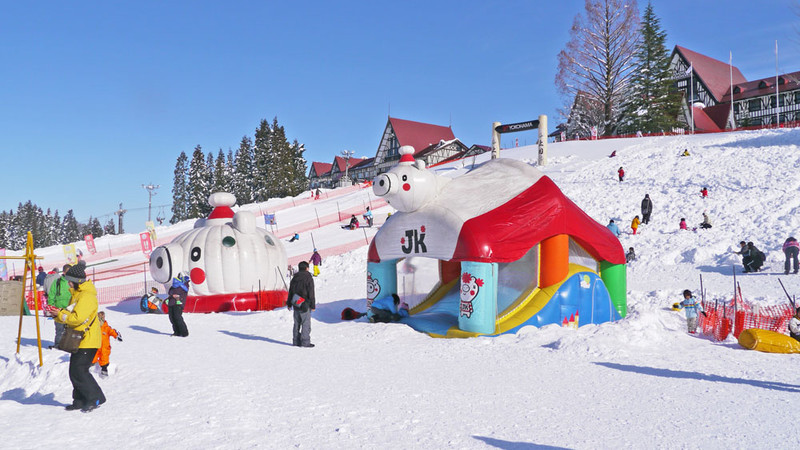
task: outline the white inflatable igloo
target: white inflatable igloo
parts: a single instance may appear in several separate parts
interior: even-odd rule
[[[173,278],[180,274],[188,275],[190,279],[188,296],[185,312],[213,312],[259,310],[270,310],[285,305],[287,293],[287,283],[284,277],[284,270],[288,264],[286,252],[280,240],[264,229],[256,227],[255,215],[248,211],[233,212],[231,208],[237,200],[231,193],[219,192],[209,195],[208,203],[214,208],[208,218],[197,220],[193,229],[178,236],[169,244],[157,247],[151,254],[149,264],[153,279],[170,287]]]

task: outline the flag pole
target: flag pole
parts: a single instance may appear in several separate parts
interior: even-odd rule
[[[730,92],[731,98],[730,96],[731,109],[730,113],[732,129],[736,129],[736,120],[734,112],[734,92],[732,74],[732,51],[729,51],[729,61],[730,83]]]
[[[694,127],[695,129],[693,106],[694,101],[693,100],[693,66],[690,62],[690,103],[689,108],[690,106],[691,122],[691,133],[694,134]]]
[[[776,127],[780,127],[779,112],[779,100],[778,67],[778,42],[776,39],[775,44],[775,52],[776,72],[775,79],[776,101]]]

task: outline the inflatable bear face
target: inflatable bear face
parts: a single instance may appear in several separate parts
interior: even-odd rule
[[[414,148],[410,146],[403,146],[399,150],[402,156],[399,163],[387,172],[377,176],[373,181],[373,191],[377,196],[385,198],[388,203],[400,212],[411,212],[419,209],[435,198],[446,179],[437,176],[425,168],[425,163],[420,160],[415,161],[413,157]]]
[[[228,193],[214,193],[209,198],[209,203],[214,209],[208,219],[198,219],[193,229],[184,233],[168,244],[157,248],[151,254],[149,263],[151,275],[157,282],[169,284],[174,277],[181,273],[189,275],[190,281],[190,295],[200,295],[230,294],[268,290],[286,289],[283,270],[288,264],[285,250],[281,242],[266,230],[256,227],[254,214],[248,211],[240,211],[234,214],[230,207],[235,203],[235,197]]]

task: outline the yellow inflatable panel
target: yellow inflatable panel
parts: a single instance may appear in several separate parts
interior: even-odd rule
[[[738,343],[743,347],[748,349],[771,353],[800,353],[800,342],[789,336],[768,330],[752,328],[742,331],[738,339]]]

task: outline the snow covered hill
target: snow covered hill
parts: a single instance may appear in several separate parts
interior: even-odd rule
[[[776,279],[781,278],[791,293],[800,293],[800,276],[783,276],[783,239],[800,231],[797,215],[800,205],[800,129],[550,144],[548,165],[541,168],[579,206],[603,225],[612,218],[621,224],[623,247],[634,247],[639,259],[628,268],[628,317],[621,321],[571,330],[555,326],[525,328],[515,335],[461,340],[434,340],[403,325],[340,321],[343,307],[363,310],[366,247],[326,258],[317,285],[318,306],[312,326],[313,350],[291,347],[291,314],[287,311],[185,315],[191,336],[173,339],[167,316],[142,315],[133,301],[104,305],[109,323],[123,334],[124,342],[112,344],[110,378],[99,381],[109,401],[90,415],[62,410],[72,400],[66,353],[44,349],[44,366],[38,367],[35,319],[23,318],[21,353],[15,354],[18,317],[0,317],[0,448],[82,448],[102,445],[118,448],[549,448],[793,448],[800,443],[791,417],[800,397],[799,355],[762,354],[742,349],[732,340],[721,342],[687,334],[682,314],[669,310],[683,289],[697,290],[702,273],[707,298],[726,299],[732,297],[734,264],[745,299],[763,304],[783,303],[785,296]],[[740,240],[752,241],[768,255],[766,271],[743,275],[735,250]],[[627,227],[646,193],[654,202],[653,220],[631,236]],[[680,231],[677,224],[683,216],[694,227],[706,210],[714,223],[712,230]],[[313,233],[334,245],[353,236],[333,225]],[[501,157],[536,162],[536,148],[505,149]],[[446,176],[457,176],[470,170],[471,159],[437,169]],[[285,223],[304,223],[300,208],[286,208]],[[52,343],[53,322],[41,321],[43,345]],[[616,171],[622,165],[627,173],[624,183],[617,182]],[[701,199],[699,190],[707,186],[710,197]],[[677,156],[688,148],[690,157]]]

